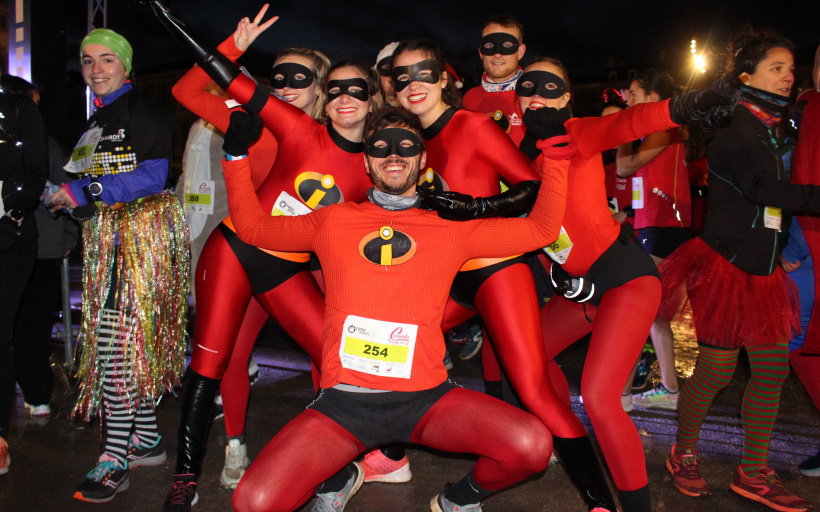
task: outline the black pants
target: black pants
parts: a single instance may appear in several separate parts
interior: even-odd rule
[[[31,273],[37,256],[37,240],[36,235],[26,234],[17,238],[11,248],[5,251],[0,251],[0,437],[8,437],[9,420],[15,393],[15,375],[12,345],[12,335],[14,322],[21,302],[26,284]]]
[[[14,327],[13,340],[14,359],[17,372],[17,381],[22,391],[26,403],[33,405],[44,405],[49,403],[53,389],[53,374],[50,364],[50,343],[55,314],[61,298],[61,258],[55,259],[37,259],[25,290]]]

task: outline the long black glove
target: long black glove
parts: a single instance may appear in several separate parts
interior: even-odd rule
[[[740,83],[738,79],[739,73],[734,72],[727,75],[716,81],[707,90],[693,90],[674,97],[669,101],[670,117],[674,123],[681,125],[699,122],[705,131],[712,131],[717,128],[722,120],[732,116],[741,96]]]
[[[228,155],[235,156],[239,156],[248,154],[249,146],[255,142],[260,137],[263,127],[263,123],[259,115],[252,115],[240,110],[236,110],[231,113],[229,126],[224,137],[223,149]]]
[[[226,57],[215,49],[210,49],[197,38],[162,0],[142,0],[142,3],[147,3],[159,20],[166,28],[170,32],[179,39],[196,60],[197,64],[201,67],[220,88],[227,91],[229,85],[240,73],[240,69]]]
[[[569,108],[556,109],[549,107],[534,109],[527,109],[522,117],[526,128],[525,136],[518,147],[534,161],[541,154],[544,147],[550,147],[552,151],[547,151],[549,157],[558,159],[569,158],[574,152],[574,148],[571,144],[571,140],[565,127],[564,123],[572,117]]]
[[[518,216],[528,212],[535,202],[541,182],[536,180],[519,182],[505,192],[494,196],[474,198],[466,194],[455,192],[441,192],[419,188],[418,192],[422,198],[423,206],[438,213],[440,217],[450,220],[461,221],[492,217],[505,217]]]

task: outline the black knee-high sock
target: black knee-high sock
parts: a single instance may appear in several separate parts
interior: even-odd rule
[[[624,512],[651,512],[651,497],[649,487],[648,485],[633,491],[619,491],[620,497]]]
[[[460,506],[479,503],[494,492],[483,488],[477,484],[473,477],[472,471],[463,478],[451,486],[445,493],[445,497],[450,501]]]
[[[193,474],[195,479],[200,475],[203,461],[214,401],[220,381],[203,376],[189,368],[184,379],[183,401],[178,430],[178,448],[176,468],[176,474]]]
[[[614,512],[616,511],[615,499],[609,489],[604,471],[591,440],[588,435],[578,438],[564,438],[553,436],[553,449],[560,459],[562,465],[570,479],[580,492],[589,510],[597,507]]]
[[[322,483],[316,490],[316,494],[321,494],[341,491],[349,480],[355,474],[356,470],[352,462],[341,470]]]

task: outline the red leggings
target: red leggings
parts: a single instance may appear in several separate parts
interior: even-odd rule
[[[200,256],[196,271],[197,311],[191,367],[201,375],[214,379],[222,378],[235,351],[235,365],[243,367],[245,385],[247,385],[247,363],[255,338],[251,336],[243,337],[241,346],[235,346],[245,312],[252,297],[294,338],[316,363],[320,363],[322,344],[321,331],[324,312],[324,297],[311,274],[306,271],[298,273],[277,287],[264,293],[253,295],[250,281],[238,259],[219,230],[215,230],[208,239]],[[229,396],[234,390],[230,389],[225,395]]]
[[[410,441],[444,451],[479,454],[479,458],[473,469],[473,476],[480,486],[489,490],[500,490],[546,468],[552,449],[550,434],[540,422],[525,412],[478,392],[457,388],[444,395],[424,416],[411,434]],[[233,498],[235,511],[293,511],[309,499],[319,484],[334,475],[366,448],[355,436],[321,413],[308,409],[281,429],[253,462],[241,480]]]
[[[620,491],[634,491],[648,484],[642,441],[633,423],[621,405],[620,396],[631,370],[643,347],[656,314],[661,296],[661,283],[656,277],[643,276],[605,292],[598,308],[587,305],[585,314],[583,305],[568,300],[560,296],[554,297],[542,311],[541,317],[547,358],[552,359],[569,346],[590,332],[592,336],[582,375],[581,388],[584,404],[616,486]],[[576,423],[579,433],[584,427],[568,407],[557,402],[551,410],[556,415],[561,415],[566,424]],[[551,428],[553,434],[562,437],[578,437],[578,435],[565,435]]]

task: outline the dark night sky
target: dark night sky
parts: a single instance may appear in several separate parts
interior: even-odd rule
[[[262,73],[276,50],[285,46],[307,46],[324,51],[333,60],[352,57],[372,63],[384,43],[405,38],[430,37],[443,45],[448,58],[462,74],[477,76],[481,69],[476,49],[483,19],[496,12],[511,13],[523,21],[528,49],[524,61],[539,54],[561,58],[575,77],[589,77],[603,74],[609,54],[629,67],[640,68],[659,63],[664,48],[672,63],[677,56],[687,56],[689,41],[694,37],[700,42],[725,43],[731,33],[748,22],[757,28],[773,29],[794,40],[798,48],[820,44],[820,2],[814,0],[794,2],[799,8],[788,11],[771,1],[750,0],[742,2],[713,0],[607,2],[586,0],[565,2],[476,0],[471,1],[423,0],[404,2],[380,0],[346,1],[293,0],[272,3],[268,15],[279,14],[280,20],[255,43],[256,53],[251,55],[252,71]],[[109,27],[127,34],[135,47],[135,67],[190,62],[175,40],[165,33],[144,7],[133,7],[132,0],[109,0]],[[242,16],[254,17],[263,1],[169,0],[183,20],[206,41],[215,45],[231,33]],[[85,0],[66,0],[78,4],[79,16],[84,16]],[[85,30],[84,19],[79,19],[79,31]]]

